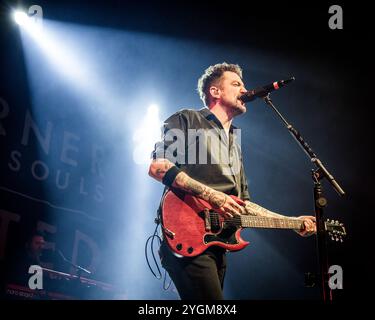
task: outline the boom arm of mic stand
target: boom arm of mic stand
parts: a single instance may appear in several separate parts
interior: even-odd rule
[[[298,143],[302,149],[308,156],[310,158],[311,162],[315,164],[318,170],[319,174],[319,180],[325,177],[339,195],[341,196],[346,195],[344,191],[337,182],[333,176],[326,168],[311,148],[296,129],[290,124],[286,120],[276,108],[272,102],[268,94],[264,99],[265,103],[270,106],[278,115],[284,123],[288,130]]]

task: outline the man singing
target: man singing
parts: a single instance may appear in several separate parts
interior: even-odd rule
[[[246,91],[242,78],[242,70],[238,65],[222,63],[208,67],[198,81],[198,91],[205,107],[199,110],[183,109],[170,116],[165,122],[162,140],[156,143],[152,161],[149,168],[149,175],[166,186],[166,190],[171,187],[207,201],[214,208],[225,218],[229,218],[242,214],[247,214],[264,217],[291,218],[270,211],[250,201],[247,181],[244,169],[241,150],[236,137],[237,128],[232,124],[233,118],[246,112],[246,105],[239,99]],[[216,246],[211,246],[200,255],[193,257],[182,257],[173,253],[164,239],[160,249],[161,260],[163,267],[167,270],[177,289],[181,299],[223,299],[223,287],[226,268],[226,249]],[[295,218],[301,221],[302,230],[296,230],[302,237],[316,232],[315,217],[311,216],[300,216]],[[243,200],[242,204],[232,199],[229,195],[234,195]],[[175,148],[179,138],[182,142],[182,148]],[[190,134],[199,131],[199,140]],[[212,132],[217,133],[218,139],[212,137]],[[202,152],[208,153],[203,157]]]

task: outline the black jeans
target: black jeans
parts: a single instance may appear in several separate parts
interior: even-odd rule
[[[177,289],[181,299],[218,300],[223,300],[223,287],[226,268],[226,257],[225,250],[219,247],[211,247],[202,254],[196,257],[186,257],[180,258],[175,256],[169,248],[167,244],[163,241],[159,251],[162,265],[167,271],[174,283]]]

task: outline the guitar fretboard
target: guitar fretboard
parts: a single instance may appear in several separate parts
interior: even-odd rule
[[[238,227],[261,228],[289,229],[301,229],[302,225],[301,221],[294,218],[276,218],[262,217],[247,215],[242,215],[239,217],[235,217],[231,219],[225,220],[226,224],[233,225]]]

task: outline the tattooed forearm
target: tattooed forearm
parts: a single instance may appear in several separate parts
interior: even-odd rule
[[[199,195],[203,194],[206,188],[204,185],[190,178],[186,175],[185,184],[185,189],[189,191],[193,194],[195,195]]]
[[[176,177],[175,182],[174,180],[173,186],[184,190],[194,195],[200,196],[203,198],[207,198],[207,200],[209,195],[207,192],[209,188],[203,184],[189,177],[186,173],[182,172],[180,172]]]
[[[181,189],[200,198],[209,202],[215,207],[220,208],[225,204],[226,200],[226,195],[211,188],[193,179],[183,172],[180,172],[176,177],[173,186],[177,188]]]
[[[245,201],[245,208],[246,214],[251,215],[268,217],[279,218],[285,218],[285,216],[275,213],[252,202],[248,201]]]
[[[215,207],[220,208],[225,204],[227,197],[226,195],[211,188],[193,179],[183,172],[177,174],[172,186],[179,189],[196,196],[211,203]],[[149,175],[159,181],[162,181],[166,173],[174,164],[166,159],[157,159],[152,161],[149,171]]]

